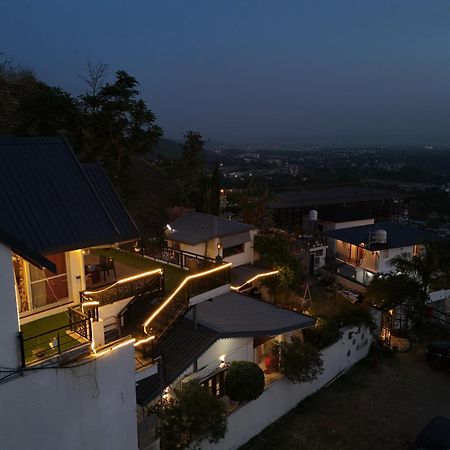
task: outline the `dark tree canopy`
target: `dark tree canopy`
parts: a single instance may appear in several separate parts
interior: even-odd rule
[[[160,423],[159,433],[161,437],[161,446],[166,450],[184,449],[191,446],[194,442],[198,443],[207,438],[211,442],[217,442],[224,437],[226,430],[226,414],[225,405],[205,388],[200,385],[198,381],[191,380],[175,391],[176,398],[164,401]]]
[[[249,361],[236,361],[231,363],[231,366],[228,368],[225,379],[225,392],[231,400],[241,402],[254,400],[260,396],[264,389],[264,373],[258,365]]]
[[[388,309],[390,309],[400,304],[406,303],[412,305],[417,305],[424,304],[427,297],[426,293],[420,282],[406,274],[389,274],[385,275],[376,275],[367,288],[366,293],[366,298],[371,304]]]
[[[151,151],[154,145],[162,134],[161,128],[157,125],[155,116],[142,99],[138,98],[139,92],[137,88],[139,84],[135,78],[124,71],[117,71],[115,83],[108,83],[94,93],[88,93],[81,97],[82,106],[87,116],[87,144],[85,148],[86,158],[100,160],[114,178],[120,178],[129,165],[132,156],[144,154]]]
[[[316,379],[323,371],[323,362],[320,354],[316,348],[303,342],[300,337],[293,336],[289,342],[284,342],[276,343],[272,350],[275,354],[279,354],[280,368],[280,372],[284,374],[291,382],[295,383],[310,382]]]

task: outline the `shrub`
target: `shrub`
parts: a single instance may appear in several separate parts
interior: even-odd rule
[[[333,318],[324,318],[326,319],[319,318],[316,322],[315,327],[304,330],[303,333],[305,340],[311,345],[317,349],[320,350],[331,345],[336,342],[340,336],[339,327],[339,323]]]
[[[162,447],[166,450],[192,448],[191,444],[196,441],[198,445],[204,439],[208,439],[210,443],[215,443],[225,436],[226,428],[226,410],[225,405],[205,388],[200,385],[198,381],[192,380],[183,385],[181,389],[175,390],[176,397],[174,399],[164,400],[162,406],[159,431]]]
[[[323,372],[323,362],[320,354],[316,348],[311,345],[305,343],[298,337],[292,337],[290,342],[286,342],[276,343],[273,347],[273,353],[278,352],[280,356],[280,372],[284,374],[291,382],[295,383],[310,382],[317,378],[317,376]]]
[[[228,369],[226,374],[224,388],[225,386],[225,391],[231,400],[241,402],[253,400],[259,397],[262,393],[264,389],[264,373],[258,365],[249,361],[238,361],[232,363]]]

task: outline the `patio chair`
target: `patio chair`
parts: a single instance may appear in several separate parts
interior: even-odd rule
[[[106,282],[106,276],[109,276],[109,271],[113,271],[115,279],[117,279],[117,276],[113,257],[100,256],[99,259],[99,264],[102,268],[102,270],[104,275],[104,279]]]

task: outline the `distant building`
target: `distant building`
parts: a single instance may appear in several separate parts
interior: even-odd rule
[[[424,250],[424,244],[441,239],[438,235],[420,230],[413,227],[390,222],[337,229],[330,229],[324,234],[334,241],[334,257],[337,263],[337,269],[336,274],[340,277],[353,281],[362,285],[368,285],[376,273],[390,273],[393,269],[389,262],[395,257],[404,254],[411,256],[419,254]]]

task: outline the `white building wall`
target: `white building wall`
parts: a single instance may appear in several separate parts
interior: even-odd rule
[[[67,260],[68,264],[67,271],[68,282],[69,292],[69,296],[74,302],[79,303],[79,292],[86,289],[85,276],[84,261],[84,257],[81,250],[76,250],[67,253]]]
[[[378,273],[387,273],[392,271],[395,269],[390,265],[389,261],[395,257],[407,253],[410,257],[413,253],[413,246],[407,246],[409,247],[394,248],[387,251],[380,251],[380,255],[378,263]]]
[[[10,367],[15,368],[19,365],[20,357],[18,338],[19,327],[14,278],[11,249],[0,243],[0,365],[3,367]]]
[[[322,357],[324,364],[324,371],[317,379],[310,383],[294,384],[283,377],[267,387],[260,397],[243,405],[228,416],[228,428],[225,438],[215,444],[210,444],[205,440],[201,442],[201,450],[236,450],[269,425],[291,410],[301,401],[323,387],[341,373],[349,368],[368,354],[372,338],[368,330],[363,327],[358,331],[359,327],[349,327],[344,330],[343,337],[336,343],[322,351]]]
[[[112,351],[97,359],[79,367],[50,369],[32,371],[0,385],[0,403],[2,412],[0,422],[0,448],[7,450],[17,449],[26,450],[78,450],[82,449],[103,450],[138,450],[137,437],[134,348],[131,344]]]
[[[253,361],[253,337],[246,337],[244,338],[231,338],[221,339],[215,342],[198,360],[197,365],[199,369],[205,367],[201,372],[199,376],[206,376],[214,370],[218,368],[220,362],[219,358],[223,355],[225,355],[225,362],[240,361],[244,360],[249,361]]]

